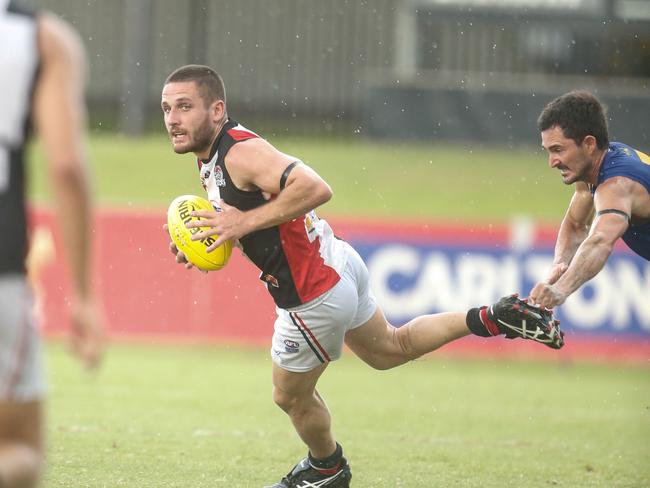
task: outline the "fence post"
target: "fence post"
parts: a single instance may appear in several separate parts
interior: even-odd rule
[[[197,64],[208,64],[207,59],[207,53],[208,31],[207,24],[209,19],[208,14],[209,0],[194,0],[191,4],[189,19],[190,25],[189,52],[191,62]]]
[[[142,135],[146,126],[148,99],[148,92],[151,64],[151,50],[152,28],[151,22],[153,10],[152,0],[124,0],[124,27],[123,76],[122,93],[120,97],[121,107],[120,112],[121,116],[120,125],[122,131],[126,136],[135,137]]]
[[[417,12],[415,3],[411,0],[401,0],[396,4],[395,27],[395,40],[394,63],[396,75],[407,80],[414,77],[417,71],[417,55],[418,45]]]

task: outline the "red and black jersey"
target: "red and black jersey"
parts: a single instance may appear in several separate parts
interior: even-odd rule
[[[341,249],[341,242],[335,238],[328,224],[312,211],[305,215],[282,224],[253,232],[239,239],[239,244],[245,255],[261,270],[260,279],[264,281],[277,306],[284,309],[293,308],[313,300],[329,290],[338,282],[345,263],[345,254]],[[260,190],[246,191],[237,188],[232,182],[225,163],[226,154],[235,144],[259,136],[229,118],[214,143],[208,160],[198,161],[201,180],[211,202],[217,207],[220,199],[242,211],[250,210],[269,203]]]
[[[23,273],[25,269],[25,260],[27,248],[27,231],[25,193],[25,179],[24,156],[32,104],[33,90],[38,70],[37,28],[34,13],[24,11],[5,1],[0,0],[0,92],[3,98],[3,113],[0,119],[0,273]]]

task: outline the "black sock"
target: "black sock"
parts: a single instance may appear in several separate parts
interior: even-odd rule
[[[327,470],[336,469],[340,463],[342,458],[342,448],[340,444],[336,443],[336,448],[333,454],[325,458],[319,459],[312,457],[311,452],[308,454],[309,462],[312,467],[320,471]]]
[[[479,308],[472,308],[467,312],[466,323],[471,332],[477,336],[486,337],[490,337],[501,334],[501,332],[496,324],[491,320],[489,318],[487,314],[487,307],[481,307]]]

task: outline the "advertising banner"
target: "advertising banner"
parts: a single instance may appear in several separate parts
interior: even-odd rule
[[[170,339],[176,341],[215,339],[238,342],[268,344],[273,331],[275,309],[256,268],[236,249],[227,267],[217,272],[203,273],[176,264],[168,249],[169,237],[163,229],[164,212],[134,211],[105,211],[99,215],[97,223],[94,280],[106,310],[111,334],[118,336]],[[359,252],[369,268],[372,289],[389,321],[398,327],[418,315],[466,309],[495,302],[499,297],[516,292],[525,297],[550,266],[556,230],[551,227],[539,227],[523,218],[509,224],[424,223],[418,222],[338,219],[329,219],[337,235],[349,241]],[[644,361],[650,360],[650,263],[631,253],[623,244],[615,250],[602,271],[555,310],[567,335],[567,345],[561,352],[576,352],[580,346],[590,356],[597,350],[615,350],[617,355]],[[31,275],[45,332],[51,335],[64,333],[68,328],[69,287],[60,239],[49,212],[36,211],[33,220],[33,250]],[[528,357],[551,351],[528,341],[485,340],[471,337],[444,347],[444,351],[465,349],[522,354]]]
[[[521,251],[511,249],[501,243],[487,241],[484,245],[474,245],[458,242],[452,245],[433,242],[384,242],[366,239],[355,239],[354,244],[366,262],[370,271],[372,287],[387,316],[395,323],[405,322],[411,317],[427,313],[466,309],[477,305],[493,303],[501,296],[516,292],[525,297],[537,281],[543,278],[550,267],[553,258],[552,249],[543,246]],[[603,270],[571,296],[555,311],[564,328],[574,334],[636,334],[650,338],[650,263],[634,254],[622,251],[613,254]]]

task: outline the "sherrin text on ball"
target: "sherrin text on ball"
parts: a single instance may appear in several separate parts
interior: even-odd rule
[[[183,252],[189,262],[201,270],[210,271],[219,270],[226,265],[231,255],[232,249],[232,241],[226,241],[213,251],[208,253],[207,248],[216,241],[217,236],[210,236],[203,239],[193,241],[190,237],[208,227],[203,227],[187,229],[186,224],[192,221],[201,219],[191,215],[191,211],[206,210],[213,210],[212,204],[207,200],[201,197],[192,195],[183,195],[174,199],[170,204],[167,215],[168,230],[171,238],[179,251]]]

